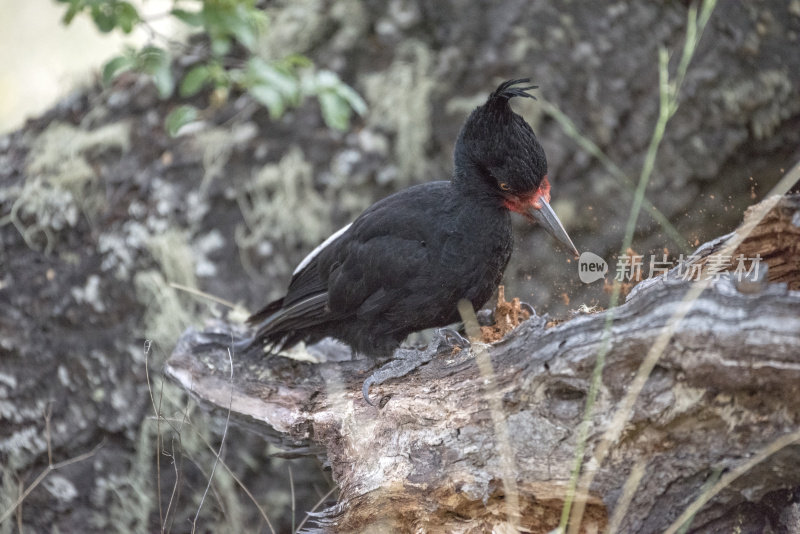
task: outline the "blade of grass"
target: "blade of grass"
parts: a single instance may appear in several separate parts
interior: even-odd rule
[[[581,426],[578,449],[565,505],[562,514],[560,528],[565,529],[570,524],[570,534],[577,534],[585,506],[582,502],[577,502],[570,519],[571,502],[578,487],[588,490],[588,486],[578,486],[577,479],[583,460],[583,454],[596,398],[602,381],[602,373],[610,344],[610,334],[616,309],[619,303],[621,284],[615,281],[606,318],[602,344],[597,357],[590,387],[587,397],[586,408]],[[631,246],[637,219],[640,213],[645,191],[654,167],[655,157],[669,119],[669,95],[666,87],[668,83],[667,65],[668,59],[666,50],[662,48],[659,51],[659,73],[660,99],[659,114],[645,159],[634,196],[634,201],[628,219],[620,253],[621,258]],[[593,463],[592,472],[600,467],[600,463]]]
[[[663,534],[676,534],[681,527],[695,515],[708,502],[737,479],[758,464],[785,447],[800,441],[800,430],[787,434],[777,439],[759,451],[746,461],[724,475],[714,484],[704,492],[665,530]]]
[[[515,456],[511,443],[501,398],[497,393],[496,376],[493,369],[491,359],[487,352],[484,344],[480,342],[481,334],[479,323],[472,304],[467,299],[461,299],[458,304],[458,310],[471,343],[471,349],[474,353],[480,372],[486,383],[487,398],[494,428],[497,451],[500,461],[507,520],[510,527],[515,531],[519,530],[521,518],[519,500],[519,494],[516,477]]]
[[[609,521],[605,530],[605,534],[614,534],[620,530],[620,527],[634,497],[639,484],[645,473],[647,462],[646,458],[640,458],[634,465],[622,489],[622,493],[615,506],[614,511]]]
[[[680,79],[670,86],[668,70],[669,57],[665,48],[659,48],[659,113],[640,174],[620,251],[620,257],[624,256],[631,245],[637,221],[643,205],[645,192],[653,171],[657,154],[669,121],[678,108],[678,96],[685,72],[716,3],[716,0],[704,0],[699,19],[695,5],[690,6],[687,17],[687,33],[679,73]],[[572,506],[577,489],[581,488],[587,495],[595,473],[602,465],[605,455],[598,455],[603,450],[599,446],[588,469],[580,476],[586,442],[596,397],[602,382],[602,373],[610,343],[610,334],[615,311],[619,303],[621,285],[617,282],[613,287],[605,324],[602,343],[598,353],[587,398],[584,415],[579,431],[575,460],[558,530],[563,533],[569,525],[569,534],[578,534],[585,507],[585,501],[577,502]],[[645,364],[649,363],[646,358],[639,370],[646,371],[645,380],[653,368],[645,369]],[[624,405],[614,414],[621,417]],[[629,412],[624,414],[624,421],[629,416]],[[665,343],[658,354],[664,349]],[[651,365],[657,361],[657,356]],[[633,401],[638,397],[638,391]]]
[[[650,348],[613,417],[602,439],[596,448],[591,470],[587,470],[577,487],[588,490],[594,475],[609,453],[611,448],[617,441],[650,374],[669,343],[678,325],[690,311],[692,305],[713,282],[712,277],[692,284]],[[746,239],[759,223],[775,206],[783,195],[787,193],[796,183],[800,182],[800,161],[778,182],[765,201],[758,205],[758,211],[747,222],[724,246],[719,254],[731,256],[739,245]],[[575,508],[577,511],[581,504],[577,503]],[[580,520],[580,516],[573,518]]]
[[[168,286],[186,292],[192,295],[218,303],[230,309],[240,311],[245,314],[249,315],[249,312],[243,308],[229,301],[191,287],[176,283],[170,282]]]
[[[713,469],[712,473],[704,483],[701,489],[701,495],[705,494],[708,491],[717,483],[723,470],[720,466]],[[686,534],[688,531],[695,516],[693,513],[686,522],[685,521],[676,534]]]
[[[572,120],[552,103],[540,97],[543,111],[559,123],[563,131],[585,151],[591,155],[603,165],[612,177],[616,179],[621,190],[633,196],[634,183],[632,179],[615,163],[590,139],[581,132]],[[679,252],[689,253],[688,241],[653,203],[646,198],[644,198],[644,207],[647,212],[678,247]]]

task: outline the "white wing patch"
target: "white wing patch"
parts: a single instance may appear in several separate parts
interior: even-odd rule
[[[350,223],[338,230],[313,250],[301,261],[293,272],[293,276],[300,272],[326,247],[348,230],[352,223]]]

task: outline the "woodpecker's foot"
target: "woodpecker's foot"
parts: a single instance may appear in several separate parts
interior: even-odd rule
[[[362,386],[362,394],[368,405],[375,406],[369,397],[369,390],[372,385],[379,385],[393,378],[399,378],[408,374],[422,365],[430,361],[438,354],[451,351],[455,346],[463,349],[469,347],[469,341],[454,330],[446,328],[436,330],[433,339],[424,350],[399,348],[393,353],[393,359],[371,374],[364,382]]]
[[[442,328],[436,330],[431,344],[436,346],[438,350],[446,347],[453,348],[457,347],[461,349],[469,348],[470,344],[468,339],[464,337],[455,330],[450,328]],[[446,345],[442,345],[443,341]]]

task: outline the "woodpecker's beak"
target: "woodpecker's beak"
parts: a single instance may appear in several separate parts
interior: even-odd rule
[[[538,197],[537,202],[541,207],[530,207],[528,213],[534,219],[546,230],[559,241],[565,245],[577,257],[579,253],[557,216],[548,203],[543,197]]]

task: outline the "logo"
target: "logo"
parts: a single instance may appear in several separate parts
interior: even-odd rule
[[[603,279],[608,271],[608,264],[603,258],[589,251],[585,251],[579,256],[578,267],[580,280],[584,283],[589,284],[598,280]]]

